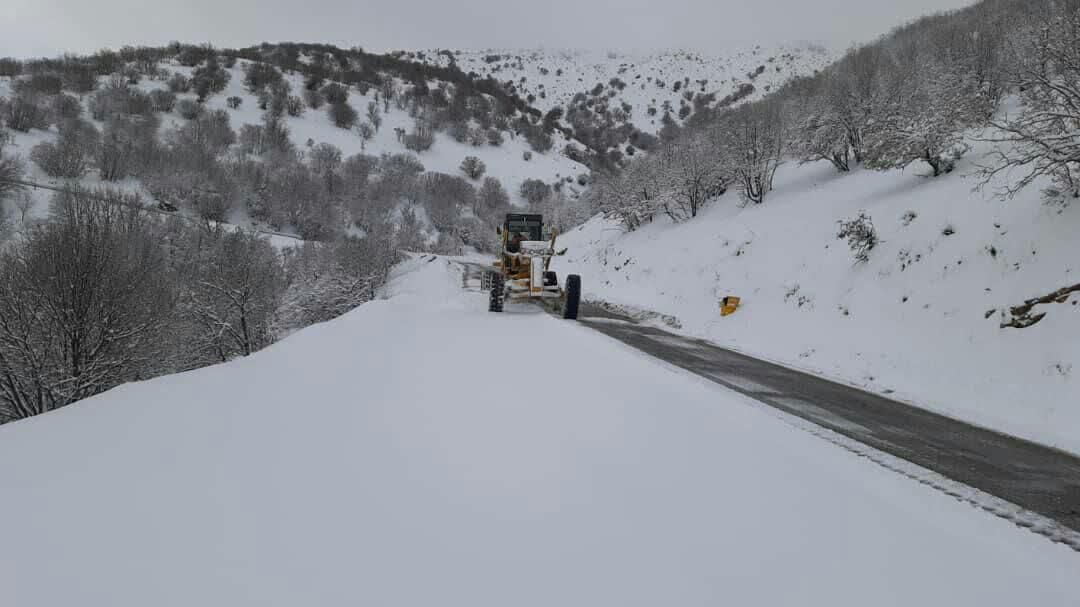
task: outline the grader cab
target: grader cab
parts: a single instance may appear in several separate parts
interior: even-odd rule
[[[560,287],[557,274],[549,269],[554,250],[556,236],[553,232],[550,240],[544,239],[543,220],[540,214],[509,213],[499,231],[501,242],[500,252],[491,281],[489,312],[502,312],[506,301],[535,301],[561,304],[563,318],[577,319],[581,292],[581,280],[579,275],[567,275],[564,289]]]

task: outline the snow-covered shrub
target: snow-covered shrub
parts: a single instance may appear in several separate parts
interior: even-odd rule
[[[306,104],[312,109],[318,109],[322,107],[325,102],[325,100],[322,95],[318,90],[305,89],[303,92],[303,98]]]
[[[55,95],[60,94],[63,88],[63,82],[60,76],[54,73],[43,72],[45,73],[35,73],[14,82],[13,87],[17,93],[24,93],[48,95]]]
[[[192,86],[200,102],[205,100],[211,95],[222,92],[228,84],[231,78],[230,73],[221,66],[212,56],[207,60],[206,64],[195,69],[191,77]]]
[[[461,162],[460,169],[471,179],[476,180],[483,176],[487,166],[478,158],[474,156],[468,156]]]
[[[275,84],[282,82],[283,77],[280,71],[271,64],[262,62],[251,62],[244,68],[244,85],[247,90],[253,94]]]
[[[86,121],[77,119],[64,122],[60,128],[60,135],[56,142],[41,142],[31,150],[31,158],[48,176],[62,178],[77,178],[82,176],[89,167],[92,155],[100,144],[100,135],[95,127]]]
[[[348,96],[348,90],[340,84],[332,82],[324,86],[320,91],[323,98],[330,104],[343,104],[347,102]]]
[[[372,101],[367,104],[367,120],[377,133],[382,123],[382,116],[377,103]]]
[[[413,131],[405,135],[403,139],[403,143],[407,149],[417,152],[421,152],[429,150],[433,146],[435,139],[434,134],[430,128],[418,121],[414,127]]]
[[[172,111],[176,105],[177,99],[175,94],[168,90],[158,89],[150,92],[150,98],[153,109],[158,112],[168,113]]]
[[[526,130],[525,137],[531,148],[535,151],[540,153],[544,153],[550,150],[554,146],[554,141],[550,134],[543,129],[538,127]]]
[[[80,117],[82,113],[82,107],[78,99],[70,95],[64,94],[60,94],[53,97],[50,104],[52,122],[57,123]]]
[[[0,103],[0,113],[7,128],[20,132],[27,132],[31,129],[44,129],[48,127],[48,111],[38,103],[43,103],[35,96],[22,94],[15,96],[11,99]]]
[[[356,129],[357,133],[361,140],[361,146],[362,152],[366,147],[366,143],[372,139],[376,133],[375,129],[369,121],[364,121],[357,125]]]
[[[304,111],[305,105],[302,99],[297,96],[288,96],[285,100],[285,110],[288,115],[292,117],[298,117],[302,115]]]
[[[168,87],[171,92],[179,94],[189,92],[191,89],[191,82],[187,77],[180,73],[174,73],[167,82]]]
[[[352,106],[345,102],[339,102],[335,103],[331,103],[328,110],[328,114],[333,122],[338,128],[347,129],[352,129],[358,118],[358,114]]]
[[[845,239],[854,255],[856,262],[867,262],[871,251],[879,244],[879,238],[870,216],[864,211],[860,211],[856,217],[852,219],[839,221],[840,228],[837,235],[838,239]]]
[[[180,116],[188,120],[193,120],[203,113],[204,109],[202,105],[190,99],[182,99],[177,102],[175,109]]]
[[[95,163],[98,168],[100,178],[105,181],[114,181],[125,178],[137,168],[152,162],[156,156],[155,151],[158,147],[157,132],[160,121],[154,117],[118,115],[110,118],[106,121],[101,145],[96,152]]]
[[[522,182],[519,192],[522,197],[531,204],[535,205],[541,202],[551,194],[552,190],[548,184],[538,179],[527,179]]]

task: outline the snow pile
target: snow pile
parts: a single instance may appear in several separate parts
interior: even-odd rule
[[[125,386],[53,413],[0,427],[0,517],[9,522],[0,541],[0,603],[22,607],[83,606],[508,605],[778,605],[1073,605],[1080,588],[1080,555],[801,431],[729,391],[658,364],[582,326],[521,308],[490,316],[483,293],[461,293],[459,271],[449,260],[425,256],[406,263],[381,300],[323,325],[311,327],[251,357],[196,371]]]
[[[1063,303],[1042,306],[1043,322],[1026,329],[1000,328],[1008,308],[1080,281],[1076,234],[1080,228],[1080,207],[1043,204],[1037,186],[1004,203],[989,191],[977,192],[976,168],[987,148],[971,141],[973,149],[952,174],[929,179],[920,165],[886,173],[859,171],[840,176],[825,163],[783,166],[776,177],[776,190],[759,206],[739,208],[734,191],[714,201],[698,218],[676,226],[663,217],[628,235],[608,220],[596,219],[559,239],[567,254],[556,262],[559,271],[581,273],[585,296],[674,316],[684,331],[751,354],[809,370],[988,427],[1080,453],[1080,292]],[[862,264],[839,234],[840,222],[856,218],[865,210],[880,240]],[[720,316],[720,300],[727,294],[742,297],[742,308],[732,316]]]

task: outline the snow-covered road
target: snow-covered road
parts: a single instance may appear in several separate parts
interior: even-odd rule
[[[388,297],[326,324],[311,327],[245,360],[120,388],[55,413],[0,428],[0,604],[23,607],[477,605],[1075,605],[1080,592],[1080,555],[790,426],[731,391],[651,360],[583,326],[522,308],[490,316],[484,294],[461,292],[457,266],[444,258],[407,262],[389,288]]]

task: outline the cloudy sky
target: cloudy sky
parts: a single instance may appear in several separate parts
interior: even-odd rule
[[[169,41],[209,42],[219,46],[243,46],[265,41],[326,42],[375,50],[407,48],[591,48],[633,50],[674,47],[713,51],[754,44],[812,41],[842,49],[854,41],[867,41],[900,23],[920,15],[970,4],[969,0],[556,0],[0,0],[0,56],[53,56],[67,51],[82,52],[128,44],[162,44]]]

